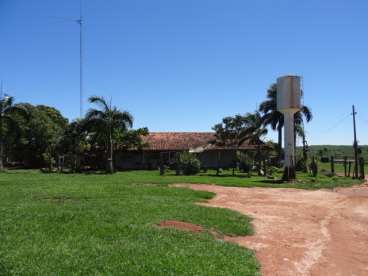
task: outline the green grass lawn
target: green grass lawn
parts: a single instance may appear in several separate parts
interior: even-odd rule
[[[236,245],[217,240],[208,233],[195,234],[169,229],[160,229],[156,226],[160,221],[170,219],[181,220],[201,225],[227,235],[246,235],[252,233],[250,219],[230,210],[198,206],[193,203],[213,197],[211,193],[169,187],[163,184],[171,181],[158,177],[156,172],[138,172],[118,173],[114,175],[78,175],[44,174],[34,171],[0,173],[0,275],[183,275],[257,275],[259,266],[252,252]]]
[[[9,171],[0,175],[0,275],[114,275],[118,274],[131,275],[258,275],[259,266],[252,252],[236,245],[217,240],[209,233],[194,234],[187,232],[170,229],[160,229],[155,225],[164,220],[180,220],[201,225],[207,229],[228,235],[245,235],[253,233],[249,218],[229,210],[199,206],[193,203],[210,199],[214,194],[181,188],[170,188],[167,184],[178,183],[207,183],[233,186],[292,187],[313,189],[340,186],[348,186],[358,182],[350,179],[337,177],[331,178],[321,176],[315,179],[304,175],[299,175],[300,182],[292,184],[276,184],[261,177],[248,178],[241,174],[233,177],[230,171],[217,178],[212,172],[195,176],[175,176],[172,171],[164,176],[159,176],[157,171],[137,171],[117,173],[113,175],[55,174],[43,174],[37,171]]]

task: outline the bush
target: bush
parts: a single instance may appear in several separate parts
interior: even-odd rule
[[[252,167],[251,163],[243,161],[240,161],[239,164],[239,169],[241,172],[248,173],[251,171]]]
[[[316,177],[318,173],[318,166],[314,158],[313,158],[311,163],[309,167],[310,167],[310,170],[313,177]]]
[[[322,163],[326,163],[330,162],[330,158],[328,157],[321,157],[320,160]]]
[[[254,157],[247,153],[245,153],[239,152],[238,155],[239,165],[239,169],[241,172],[250,174],[253,166],[253,159]]]
[[[47,167],[48,168],[44,171],[52,172],[54,166],[56,162],[54,158],[53,157],[50,152],[46,152],[42,154],[42,156]]]
[[[267,174],[268,176],[272,176],[280,170],[278,167],[274,166],[270,166],[269,168],[268,166]]]
[[[306,168],[307,170],[307,165],[305,160],[303,159],[299,159],[296,164],[296,171],[307,171]]]
[[[194,155],[188,152],[184,152],[180,154],[178,161],[179,168],[181,169],[184,175],[194,175],[198,173],[199,173],[201,165],[199,159]]]

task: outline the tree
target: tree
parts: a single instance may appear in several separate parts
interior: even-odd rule
[[[245,135],[246,123],[243,116],[238,114],[233,117],[227,117],[223,118],[222,123],[217,124],[212,128],[215,132],[215,136],[216,140],[215,143],[219,146],[235,148],[236,153],[239,147],[246,139]],[[233,169],[233,175],[235,174],[235,164]]]
[[[257,111],[253,113],[247,113],[244,118],[245,121],[247,126],[245,130],[245,138],[248,142],[249,144],[258,146],[257,147],[257,165],[258,173],[260,176],[261,172],[261,145],[264,143],[262,139],[267,133],[268,132],[263,122],[262,114],[258,111]]]
[[[118,149],[126,150],[133,149],[141,150],[143,148],[148,145],[143,141],[142,136],[146,136],[150,133],[149,132],[148,128],[144,127],[145,128],[141,128],[134,130],[133,129],[125,131],[119,130],[115,132],[114,136],[116,143],[115,147]]]
[[[14,98],[10,96],[4,96],[0,101],[0,170],[4,169],[3,159],[4,161],[4,150],[5,136],[7,136],[9,131],[18,131],[19,127],[18,123],[14,117],[16,113],[25,118],[29,117],[27,111],[23,106],[19,105],[14,105]]]
[[[265,126],[271,126],[272,129],[278,131],[278,136],[279,154],[281,159],[282,145],[282,129],[284,125],[284,117],[282,113],[277,110],[277,85],[273,83],[267,91],[267,99],[260,104],[259,110],[262,114],[262,119]],[[295,113],[294,118],[294,122],[295,140],[294,142],[296,146],[296,135],[305,139],[305,135],[303,127],[303,121],[309,122],[313,119],[312,113],[309,107],[303,105],[299,112]]]
[[[126,131],[130,129],[133,125],[133,116],[129,112],[125,111],[121,111],[116,107],[111,105],[111,101],[109,104],[103,97],[93,96],[89,98],[89,102],[96,105],[99,109],[90,109],[85,116],[86,126],[87,129],[94,131],[97,138],[101,138],[104,142],[106,150],[107,162],[107,168],[110,173],[114,172],[113,157],[114,150],[115,134],[119,131]]]
[[[28,119],[26,120],[19,116],[14,116],[19,126],[21,135],[19,139],[12,150],[13,157],[16,161],[20,161],[27,167],[34,168],[38,168],[45,165],[48,163],[45,159],[45,153],[47,153],[47,159],[50,160],[56,157],[56,147],[68,123],[67,119],[63,117],[61,113],[55,108],[43,105],[39,105],[35,106],[30,104],[20,104],[28,111]]]
[[[262,118],[264,126],[271,126],[272,130],[277,130],[278,134],[278,143],[279,157],[281,160],[282,150],[282,129],[284,125],[284,118],[282,113],[277,110],[277,85],[273,83],[267,91],[267,99],[263,102],[261,104],[259,108],[259,111],[263,114]]]
[[[239,147],[244,141],[244,130],[246,126],[245,123],[244,117],[238,114],[233,117],[227,117],[223,118],[222,123],[216,124],[212,129],[215,131],[216,143],[221,146]]]
[[[298,136],[302,138],[304,142],[306,140],[306,138],[304,126],[304,118],[306,122],[310,122],[313,118],[313,115],[309,107],[303,105],[301,108],[301,110],[294,115],[294,145],[296,149],[296,137]],[[304,143],[303,144],[303,148],[304,152],[306,150],[304,147]]]
[[[88,133],[84,130],[84,121],[79,119],[72,122],[67,126],[61,139],[58,145],[58,153],[69,155],[73,161],[72,166],[73,170],[79,172],[81,169],[81,161],[83,153],[89,148],[89,144],[87,140]]]

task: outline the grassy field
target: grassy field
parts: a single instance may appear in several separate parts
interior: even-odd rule
[[[344,167],[341,161],[343,160],[344,156],[348,157],[349,161],[354,159],[354,152],[352,146],[344,145],[309,145],[310,152],[310,156],[315,156],[318,160],[320,157],[319,152],[321,152],[323,156],[330,158],[332,155],[336,160],[340,160],[340,162],[335,163],[335,172],[340,173],[344,173]],[[367,175],[368,169],[368,145],[359,145],[362,151],[359,157],[363,157],[365,161],[365,171]],[[319,169],[323,169],[329,171],[330,171],[330,162],[325,163],[319,162]],[[297,152],[300,157],[302,153],[302,148],[298,146]],[[351,169],[351,175],[353,170],[353,166]]]
[[[217,178],[213,172],[196,176],[175,176],[172,172],[164,176],[159,176],[157,171],[124,172],[111,175],[43,174],[37,171],[9,171],[0,175],[0,275],[151,275],[258,275],[259,266],[252,252],[238,246],[217,240],[207,232],[196,234],[169,229],[160,229],[155,225],[164,220],[180,220],[202,225],[207,229],[228,235],[245,235],[253,233],[249,218],[229,210],[199,206],[193,203],[211,198],[214,194],[179,188],[169,188],[168,183],[209,183],[233,186],[293,187],[314,189],[322,187],[347,186],[357,182],[350,179],[321,177],[315,179],[300,175],[301,182],[291,184],[273,184],[260,177],[231,176],[229,172]]]
[[[353,148],[352,145],[313,145],[309,146],[311,156],[318,156],[320,151],[322,152],[324,156],[328,157],[333,156],[337,158],[341,158],[341,159],[345,156],[352,158],[353,158],[354,154]],[[367,163],[368,161],[368,146],[366,145],[361,145],[359,146],[362,150],[361,157],[363,157]],[[301,152],[301,148],[299,146],[296,150],[300,153]]]
[[[0,173],[0,275],[174,275],[257,275],[258,264],[252,252],[235,245],[216,240],[209,233],[195,234],[167,229],[160,229],[154,225],[163,220],[172,219],[192,222],[228,235],[246,235],[252,232],[249,218],[228,210],[202,207],[192,203],[205,200],[213,196],[211,193],[194,191],[188,189],[170,188],[165,185],[150,184],[160,177],[148,177],[149,173],[118,173],[114,175],[77,175],[43,174],[33,171]]]

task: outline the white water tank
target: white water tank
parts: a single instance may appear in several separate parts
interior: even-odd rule
[[[300,110],[301,106],[301,77],[292,75],[288,75],[277,78],[277,108],[284,116],[284,160],[284,174],[283,179],[288,181],[296,178],[295,169],[295,151],[294,114]]]
[[[281,113],[289,112],[294,113],[300,110],[301,106],[301,76],[288,75],[286,76],[282,76],[277,79],[277,108]]]

